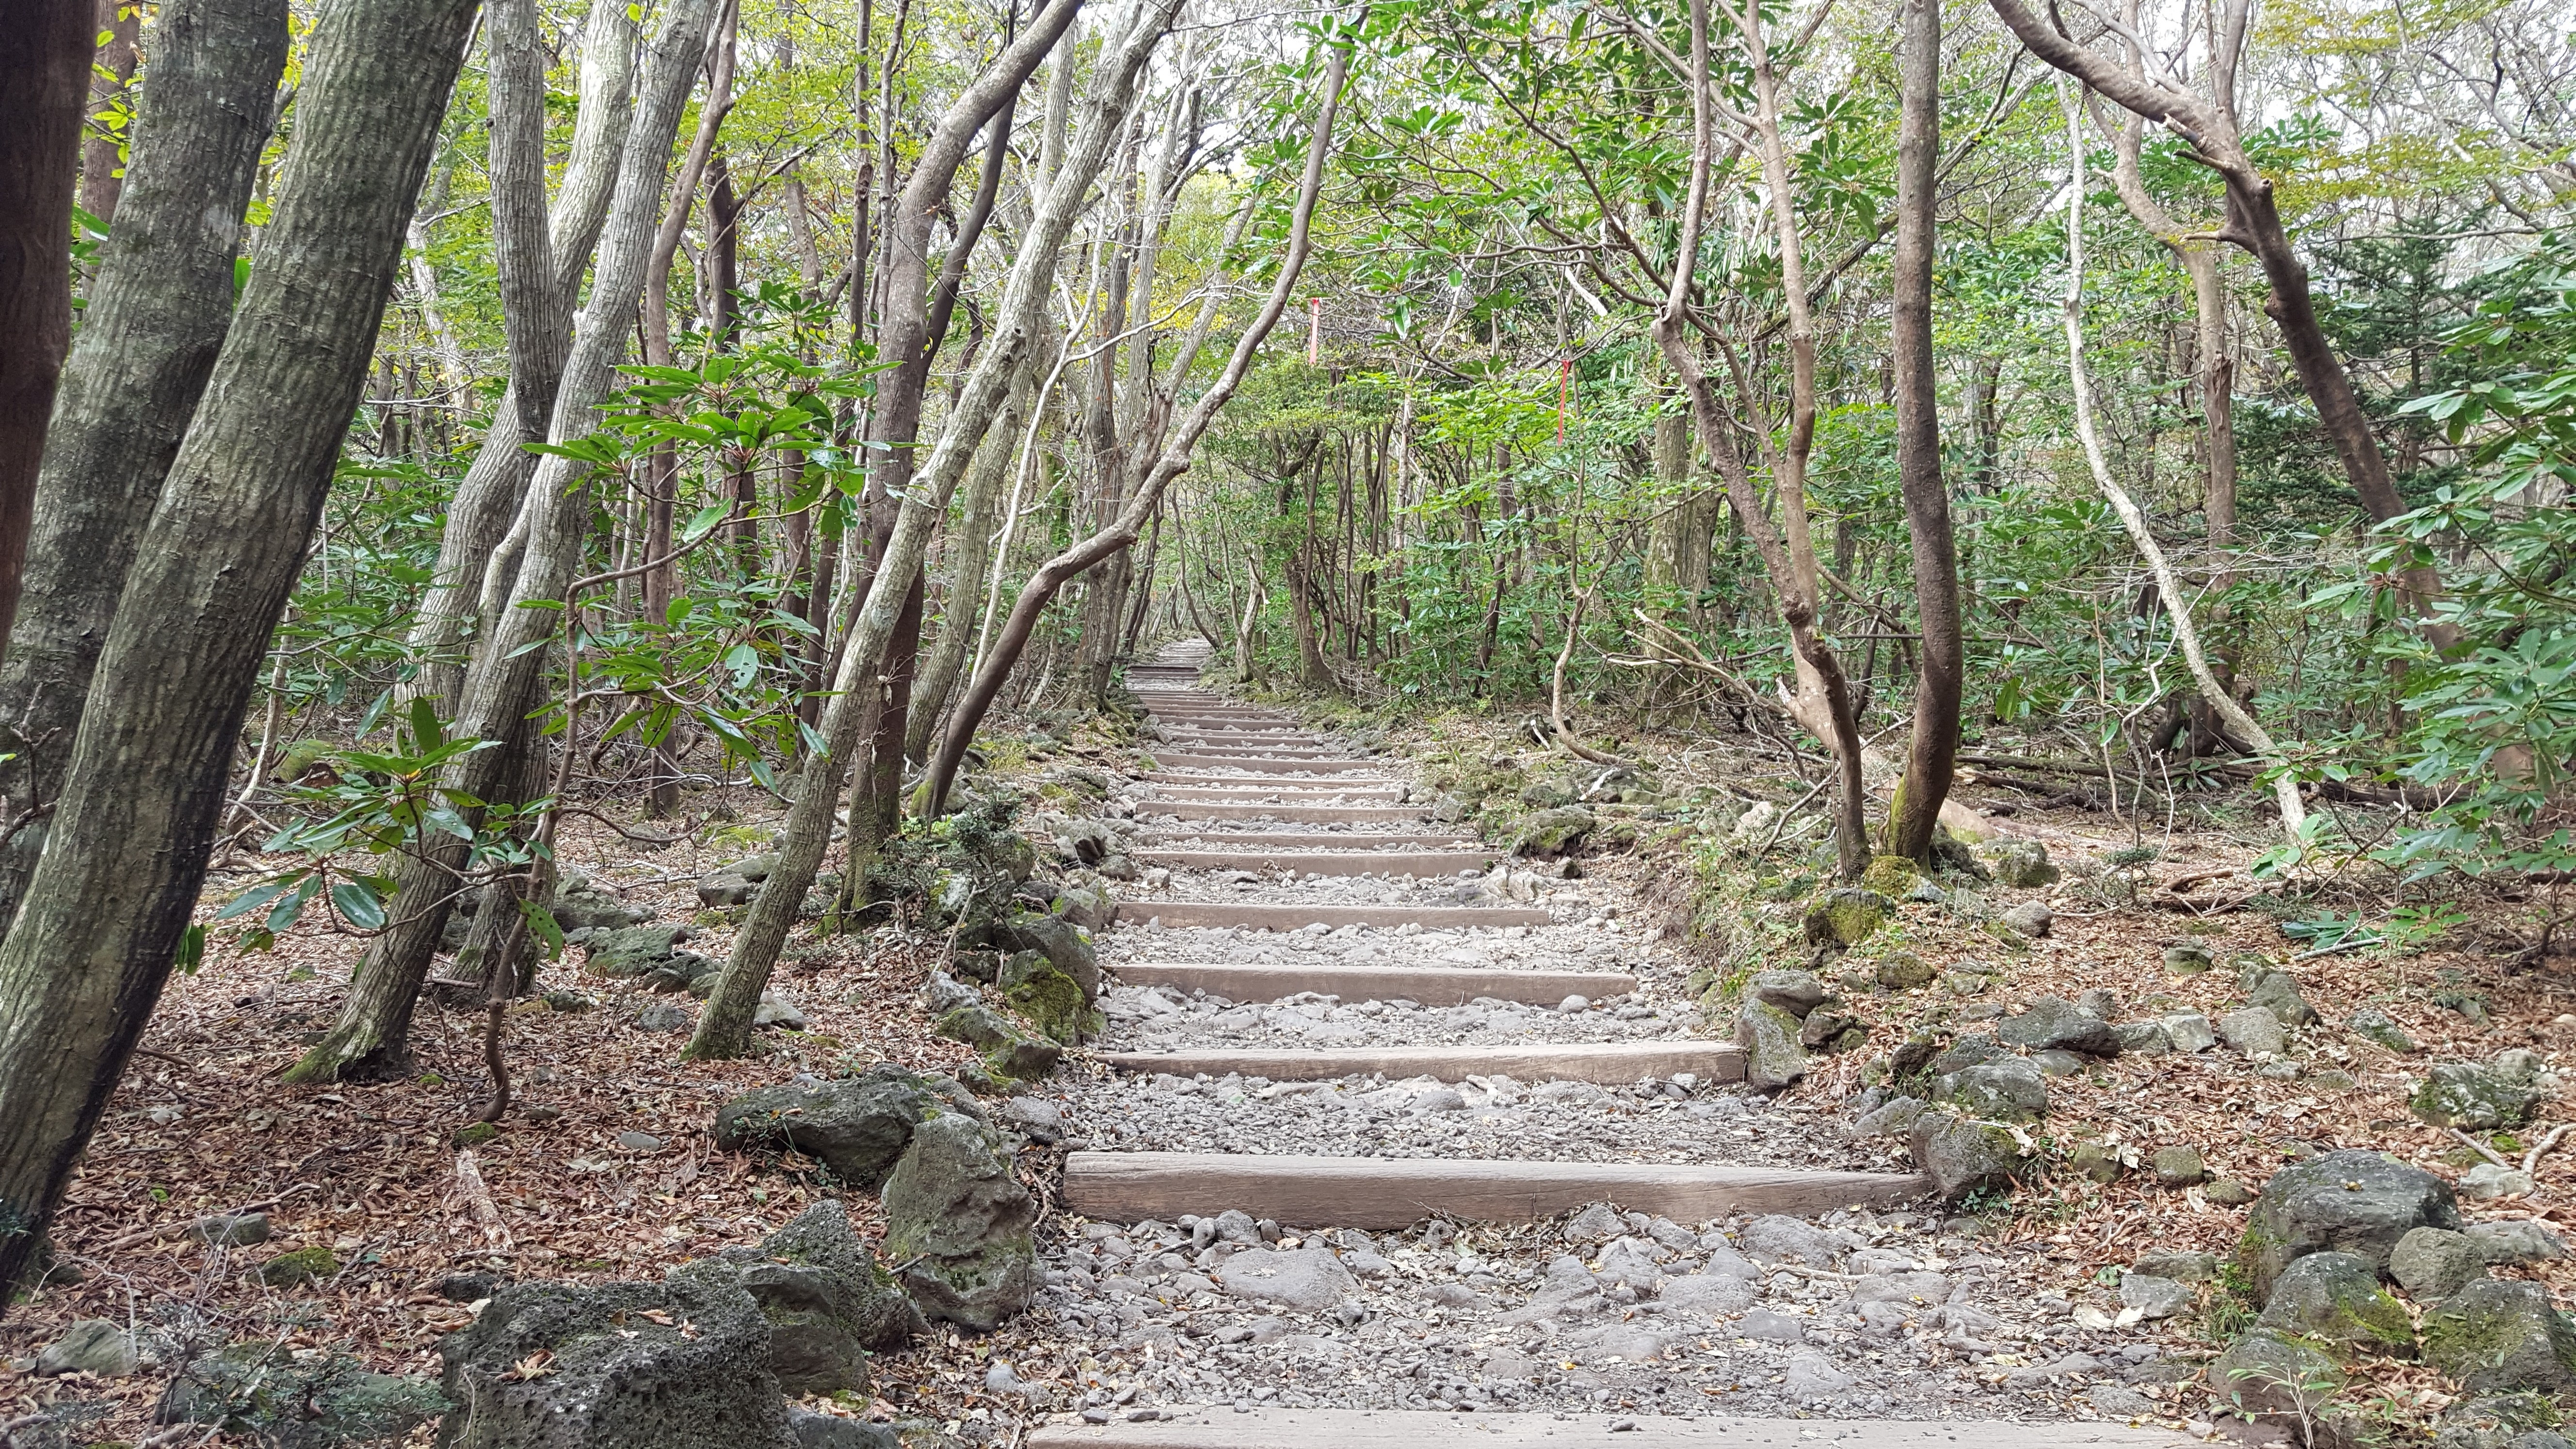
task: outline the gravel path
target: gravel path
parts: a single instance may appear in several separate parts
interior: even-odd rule
[[[2159,1421],[2171,1424],[2180,1381],[2197,1375],[2181,1334],[2080,1316],[2037,1245],[1997,1250],[1933,1207],[1680,1223],[1598,1205],[1539,1223],[1459,1225],[1434,1218],[1402,1232],[1284,1228],[1242,1212],[1125,1224],[1058,1215],[1037,1317],[1102,1365],[1078,1419],[1110,1424],[1197,1408],[1260,1407],[1857,1418]],[[1510,868],[1450,877],[1305,876],[1266,867],[1256,853],[1241,869],[1156,871],[1122,890],[1122,927],[1104,937],[1106,1053],[1213,1047],[1511,1046],[1680,1040],[1706,1031],[1685,993],[1686,965],[1647,947],[1615,885]],[[1070,1150],[1675,1164],[1902,1172],[1885,1140],[1853,1140],[1846,1123],[1733,1086],[1673,1079],[1616,1086],[1496,1078],[1304,1081],[1111,1072],[1093,1062],[1062,1076],[1060,1144]],[[1252,1002],[1113,981],[1121,966],[1144,962],[1615,971],[1635,976],[1635,992],[1601,1001],[1437,1007],[1312,993]],[[1159,927],[1156,901],[1545,907],[1549,926],[1428,930],[1414,924],[1273,932]],[[1244,821],[1160,823],[1153,782],[1125,781],[1115,786],[1107,812],[1148,828],[1155,849],[1212,848],[1270,831],[1403,839],[1404,825]],[[1220,698],[1138,670],[1139,694],[1171,710]],[[1402,761],[1375,761],[1351,786],[1408,785]]]

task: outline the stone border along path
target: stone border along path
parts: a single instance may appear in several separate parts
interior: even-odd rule
[[[1156,869],[1103,954],[1111,1035],[1070,1098],[1062,1206],[1087,1223],[1052,1248],[1039,1312],[1099,1355],[1141,1353],[1146,1380],[1093,1386],[1077,1412],[1035,1428],[1029,1449],[1406,1449],[1682,1445],[1925,1449],[2162,1448],[2195,1442],[2169,1429],[2060,1419],[2068,1386],[2112,1371],[2082,1354],[2010,1375],[1962,1375],[1965,1354],[1998,1350],[1974,1335],[2046,1337],[1967,1302],[1990,1258],[1941,1259],[1917,1176],[1773,1166],[1792,1143],[1761,1143],[1756,1124],[1795,1133],[1813,1161],[1815,1122],[1744,1094],[1734,1043],[1680,1039],[1645,1002],[1643,954],[1592,919],[1562,922],[1543,904],[1482,904],[1537,894],[1470,837],[1426,829],[1398,767],[1299,732],[1293,719],[1198,687],[1205,646],[1186,645],[1127,673],[1172,751],[1124,786],[1150,836],[1133,858]],[[1534,1006],[1599,1024],[1591,1043],[1418,1044],[1456,1022],[1506,1020]],[[1521,1107],[1541,1153],[1480,1159],[1418,1144],[1469,1111]],[[1383,1156],[1301,1152],[1301,1123],[1344,1101],[1371,1104]],[[1228,1042],[1225,1021],[1247,1014],[1395,1043],[1306,1049]],[[1298,900],[1228,901],[1223,893],[1285,876]],[[1376,905],[1304,900],[1355,886],[1405,897]],[[1459,879],[1455,904],[1417,905],[1425,881]],[[1721,1161],[1730,1139],[1766,1161]],[[1153,1150],[1199,1140],[1225,1151]]]

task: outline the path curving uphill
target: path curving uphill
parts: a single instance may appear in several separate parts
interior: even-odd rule
[[[1976,1257],[1942,1236],[1916,1176],[1854,1169],[1838,1128],[1747,1091],[1739,1047],[1700,1036],[1680,964],[1655,958],[1611,885],[1540,874],[1429,820],[1404,769],[1199,685],[1204,646],[1179,646],[1128,672],[1162,743],[1112,801],[1143,828],[1134,860],[1147,870],[1103,948],[1109,1033],[1068,1095],[1062,1205],[1081,1225],[1051,1250],[1043,1315],[1129,1376],[1102,1371],[1078,1411],[1032,1431],[1031,1449],[1251,1449],[1255,1446],[1845,1445],[1855,1449],[2186,1444],[2171,1430],[2065,1417],[2081,1368],[2009,1385],[1962,1367],[2014,1331],[2010,1306],[1982,1306]]]

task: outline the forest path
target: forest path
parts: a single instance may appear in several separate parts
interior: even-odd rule
[[[1284,714],[1199,688],[1199,645],[1128,671],[1166,746],[1124,797],[1150,832],[1138,860],[1155,868],[1108,939],[1104,1074],[1077,1094],[1062,1205],[1090,1222],[1053,1255],[1057,1323],[1100,1336],[1099,1357],[1142,1350],[1145,1385],[1093,1389],[1076,1421],[1036,1429],[1031,1448],[1226,1449],[1272,1446],[1672,1444],[1904,1446],[2180,1445],[2182,1435],[2099,1422],[2015,1423],[1966,1417],[1990,1387],[1946,1366],[1995,1315],[1963,1307],[1976,1276],[1946,1277],[1915,1177],[1838,1166],[1812,1120],[1744,1092],[1740,1049],[1697,1037],[1680,970],[1650,959],[1622,888],[1544,880],[1469,838],[1428,828],[1401,761],[1360,756]],[[1704,1417],[1720,1407],[1779,1418]]]

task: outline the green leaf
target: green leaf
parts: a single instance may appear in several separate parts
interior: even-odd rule
[[[356,881],[342,881],[331,886],[331,899],[341,915],[351,925],[361,930],[372,931],[383,927],[387,918],[382,902],[371,888]]]
[[[686,527],[682,543],[694,543],[703,538],[728,517],[732,510],[732,504],[728,502],[706,506],[693,515]]]
[[[443,728],[438,718],[434,701],[427,694],[413,698],[409,715],[415,751],[424,753],[437,747],[445,741]]]
[[[234,899],[212,919],[217,923],[246,915],[279,896],[295,881],[294,876],[282,880],[252,888]]]
[[[565,948],[565,938],[561,926],[547,908],[532,900],[523,899],[518,902],[519,908],[530,930],[546,943],[548,960],[559,960]]]
[[[202,965],[206,939],[206,930],[203,924],[192,924],[183,932],[173,964],[179,974],[193,976]]]

